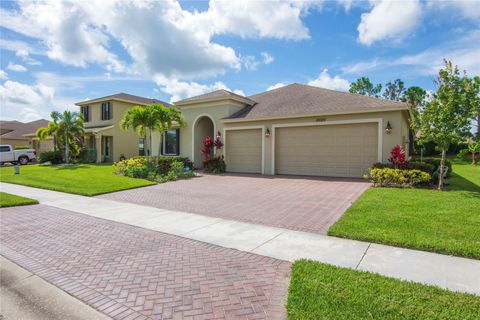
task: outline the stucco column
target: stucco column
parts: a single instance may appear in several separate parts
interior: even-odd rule
[[[102,161],[102,147],[101,143],[102,139],[102,135],[99,134],[95,136],[95,140],[96,156],[96,163],[101,163]]]

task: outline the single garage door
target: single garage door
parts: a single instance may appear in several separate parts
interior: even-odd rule
[[[297,127],[275,128],[275,169],[277,174],[304,175],[343,177],[362,177],[366,169],[378,160],[378,123],[363,123],[361,124],[331,125],[305,126]]]
[[[262,163],[262,129],[246,129],[244,130],[230,130],[226,131],[226,141],[225,143],[226,157],[227,172],[254,173],[261,173]]]

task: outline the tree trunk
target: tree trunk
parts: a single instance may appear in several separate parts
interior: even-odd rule
[[[445,166],[446,150],[444,147],[442,150],[439,172],[439,179],[438,190],[444,190],[444,178]]]
[[[69,152],[68,139],[66,134],[65,137],[65,160],[66,164],[69,164]]]
[[[471,152],[472,156],[472,165],[476,165],[476,153],[473,151]]]
[[[157,166],[158,166],[159,160],[161,156],[161,152],[163,143],[163,132],[165,131],[160,130],[159,146],[157,154],[156,165]]]
[[[150,161],[148,162],[152,163],[152,161],[151,161],[153,156],[152,143],[152,131],[153,130],[149,129],[149,138],[150,154]]]

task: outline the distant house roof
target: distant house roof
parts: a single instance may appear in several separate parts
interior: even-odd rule
[[[247,107],[232,115],[227,119],[255,119],[297,116],[304,116],[322,114],[349,113],[375,111],[395,110],[402,109],[408,109],[407,104],[384,99],[337,91],[306,85],[294,83],[289,85],[247,97],[257,102],[254,106]]]
[[[24,123],[17,121],[0,121],[0,125],[2,133],[0,137],[6,139],[25,139],[24,135],[29,134],[35,133],[38,128],[48,126],[49,121],[44,119],[32,121],[30,122]]]
[[[153,104],[154,103],[158,103],[162,104],[166,106],[171,106],[171,104],[166,102],[155,99],[142,97],[124,93],[117,93],[119,94],[115,94],[99,98],[78,102],[75,104],[79,106],[93,103],[98,102],[112,100],[123,101],[135,103],[143,105]]]
[[[194,103],[209,102],[228,99],[239,101],[244,103],[248,105],[252,105],[255,104],[255,101],[241,95],[229,91],[227,90],[222,89],[200,95],[181,100],[174,103],[174,105],[180,106]]]

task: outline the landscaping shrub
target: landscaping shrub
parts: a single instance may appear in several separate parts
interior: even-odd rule
[[[203,163],[204,171],[206,172],[218,174],[219,173],[224,173],[226,170],[226,164],[223,155],[218,155],[219,151],[221,150],[224,145],[222,141],[220,136],[216,136],[215,140],[210,136],[208,136],[204,139],[203,148],[200,150],[204,157]],[[217,155],[213,154],[216,147]]]
[[[203,161],[204,171],[206,172],[218,174],[218,173],[222,173],[226,172],[226,164],[222,155],[218,157],[213,157]]]
[[[409,161],[406,168],[410,170],[419,170],[428,173],[432,175],[435,170],[436,169],[434,165],[430,163],[418,161],[411,161],[410,163]]]
[[[57,150],[58,151],[47,151],[40,153],[39,157],[38,158],[39,163],[44,163],[49,162],[52,164],[58,164],[63,163],[63,156],[61,152]]]
[[[423,162],[431,164],[435,167],[434,170],[435,172],[439,168],[441,159],[437,158],[423,158]],[[447,177],[449,177],[453,171],[452,164],[447,158],[445,161],[445,166],[449,167],[449,169],[447,173]]]
[[[122,160],[114,164],[115,168],[115,173],[134,178],[141,178],[153,181],[163,182],[175,180],[182,178],[194,177],[194,174],[192,170],[184,170],[188,166],[190,169],[191,162],[188,158],[166,157],[161,157],[159,160],[159,166],[155,167],[155,165],[148,163],[146,157],[142,156],[138,156],[126,160]],[[156,159],[153,159],[153,163]],[[186,162],[189,165],[185,165]]]
[[[184,168],[189,168],[187,169],[192,170],[193,166],[193,162],[188,158],[184,157],[160,157],[159,161],[158,162],[157,169],[158,173],[163,175],[168,173],[171,169],[173,161],[174,162],[180,162],[182,163]],[[154,164],[156,161],[156,157],[154,157],[153,162]]]
[[[77,161],[80,163],[95,163],[96,161],[97,152],[96,148],[82,148],[79,152],[79,154],[77,158]]]
[[[377,187],[413,187],[417,186],[428,185],[432,179],[430,174],[419,170],[409,170],[389,168],[373,168],[369,170],[369,177],[366,177]]]
[[[31,147],[29,146],[24,145],[22,146],[13,146],[14,150],[18,150],[31,149]]]
[[[405,151],[401,146],[397,145],[391,150],[390,156],[388,160],[395,168],[400,168],[402,169],[406,168],[407,163],[406,160],[406,155]]]
[[[120,161],[114,164],[116,168],[116,173],[126,176],[134,178],[142,178],[146,179],[151,171],[156,171],[153,167],[148,164],[145,157],[136,157]]]

